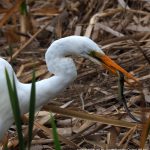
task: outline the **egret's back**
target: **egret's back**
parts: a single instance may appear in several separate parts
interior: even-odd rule
[[[7,130],[13,122],[13,118],[10,102],[8,90],[7,85],[5,74],[5,68],[6,68],[11,79],[12,81],[13,71],[13,70],[11,66],[8,62],[1,58],[0,59],[0,140],[3,136],[3,135]]]

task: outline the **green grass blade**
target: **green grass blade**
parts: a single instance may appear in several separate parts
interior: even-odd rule
[[[8,52],[10,56],[11,60],[12,58],[13,53],[13,49],[10,43],[9,47]]]
[[[14,106],[15,121],[17,129],[19,141],[19,145],[20,144],[22,149],[24,149],[25,148],[23,136],[22,132],[21,119],[21,114],[20,110],[19,101],[17,93],[16,85],[15,80],[13,75],[13,82],[14,94],[14,98],[12,100],[14,104],[15,108]]]
[[[20,6],[20,12],[22,15],[26,15],[27,13],[27,6],[26,1],[23,1],[21,5]]]
[[[61,150],[61,146],[59,140],[57,132],[57,129],[55,124],[54,119],[51,113],[51,123],[53,134],[54,143],[55,147],[55,150]]]
[[[32,138],[33,137],[32,134],[33,127],[34,121],[35,105],[36,99],[36,93],[35,78],[35,72],[33,72],[32,81],[31,93],[30,98],[29,113],[29,123],[28,138],[29,138],[28,141],[28,149],[30,149]]]
[[[4,150],[8,150],[7,144],[4,145]]]
[[[23,136],[22,134],[21,119],[21,115],[19,107],[19,102],[17,94],[16,86],[14,76],[13,77],[13,86],[11,83],[10,78],[6,69],[5,68],[5,72],[7,83],[9,93],[11,106],[12,106],[12,110],[14,117],[15,122],[16,124],[18,136],[19,142],[19,148],[20,150],[24,150],[25,147],[24,142]]]

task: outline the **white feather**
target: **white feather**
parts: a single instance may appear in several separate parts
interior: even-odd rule
[[[46,79],[36,82],[36,108],[38,108],[47,103],[48,103],[48,101],[56,96],[75,80],[77,73],[75,65],[72,59],[64,56],[71,55],[80,55],[86,57],[89,52],[92,51],[97,51],[103,54],[105,53],[99,48],[95,42],[86,37],[76,36],[72,36],[64,38],[54,41],[48,49],[45,55],[46,61],[47,66],[49,71],[54,74],[54,76],[48,79]],[[28,112],[29,100],[30,94],[31,84],[24,84],[18,81],[14,72],[10,64],[5,60],[1,58],[0,59],[0,138],[1,140],[4,134],[9,128],[13,122],[14,121],[11,108],[9,96],[6,82],[5,73],[5,68],[6,68],[12,81],[12,76],[14,73],[16,83],[18,96],[21,110],[22,115],[23,114]]]

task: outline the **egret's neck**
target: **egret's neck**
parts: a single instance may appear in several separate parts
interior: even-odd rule
[[[65,58],[55,57],[55,59],[51,60],[48,64],[47,63],[49,71],[55,75],[49,78],[36,82],[36,108],[38,108],[42,106],[47,103],[48,103],[48,101],[58,95],[59,95],[59,93],[68,87],[68,85],[74,81],[77,75],[76,69],[74,64],[71,58]],[[19,92],[17,92],[21,95],[19,95],[22,106],[22,112],[24,113],[28,112],[30,96],[31,86],[31,84],[23,84],[19,82],[19,89],[18,87]],[[23,95],[26,95],[26,97],[23,97]]]
[[[58,95],[64,90],[68,87],[68,85],[74,81],[74,78],[69,77],[61,75],[60,76],[58,75],[54,75],[53,77],[46,79],[43,80],[36,83],[36,95],[37,99],[36,100],[36,106],[37,108],[42,106],[47,103],[48,103],[48,101],[52,99]]]
[[[53,43],[48,49],[45,56],[46,60],[46,62],[49,72],[53,73],[55,75],[54,76],[48,79],[45,79],[41,81],[36,82],[36,108],[41,106],[47,103],[48,101],[56,96],[67,87],[68,87],[68,85],[74,81],[77,76],[77,73],[75,65],[72,59],[68,57],[66,57],[66,55],[73,54],[75,54],[76,50],[77,49],[81,49],[79,44],[74,47],[73,45],[75,41],[75,39],[72,39],[69,43],[65,38],[62,40],[60,40]],[[31,85],[32,84],[22,84],[23,87],[26,87],[27,91],[26,90],[27,94],[25,95],[30,95]],[[24,101],[24,102],[27,108],[29,103],[29,98],[28,96],[28,101],[26,97]],[[72,46],[72,48],[70,49],[68,49],[68,48]],[[76,43],[78,43],[77,40]]]

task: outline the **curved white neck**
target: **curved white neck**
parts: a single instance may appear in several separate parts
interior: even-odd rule
[[[57,52],[56,54],[54,53],[52,59],[50,60],[48,60],[47,65],[50,72],[54,74],[55,75],[49,78],[36,82],[36,106],[34,107],[38,108],[42,106],[47,103],[48,103],[48,101],[58,95],[59,95],[59,93],[68,87],[68,85],[74,81],[77,75],[76,68],[74,63],[72,59],[62,56],[57,56]],[[22,109],[22,113],[24,113],[28,112],[30,96],[31,86],[31,84],[25,84],[18,82],[18,93],[19,99],[21,103],[20,104]],[[23,97],[23,95],[28,95],[25,97]],[[27,94],[24,94],[25,93]]]
[[[63,90],[72,82],[73,82],[77,75],[76,68],[74,63],[72,59],[65,56],[72,55],[77,55],[86,56],[83,54],[86,54],[92,50],[97,50],[102,52],[100,53],[103,53],[99,47],[93,41],[86,37],[75,36],[72,36],[64,38],[54,41],[48,49],[45,55],[46,63],[49,71],[55,75],[49,79],[45,79],[41,81],[36,82],[36,107],[39,107],[47,103],[50,99],[55,97],[57,95]],[[31,84],[23,84],[19,82],[18,84],[18,88],[20,100],[23,106],[21,108],[25,108],[24,112],[27,112],[26,108],[28,108],[30,92],[31,88]],[[24,92],[25,92],[28,97],[22,97]],[[23,90],[19,90],[20,87]]]

